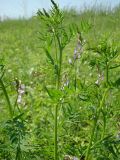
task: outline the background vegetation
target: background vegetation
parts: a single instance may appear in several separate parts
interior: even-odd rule
[[[54,106],[59,98],[60,104],[58,118],[58,137],[57,141],[58,145],[58,159],[62,160],[64,159],[68,160],[78,158],[82,160],[119,160],[120,158],[120,67],[120,10],[119,6],[113,10],[98,8],[88,9],[83,12],[78,13],[74,9],[62,11],[65,17],[63,23],[67,33],[69,29],[69,25],[75,26],[78,25],[78,30],[82,33],[80,38],[73,28],[73,32],[72,37],[69,42],[65,47],[63,51],[63,57],[61,79],[61,85],[59,90],[55,90],[55,71],[51,65],[51,60],[50,56],[46,57],[46,54],[41,47],[44,43],[41,36],[41,32],[45,33],[45,26],[41,24],[40,20],[37,15],[28,20],[23,19],[15,20],[6,20],[0,23],[0,108],[0,159],[3,160],[37,160],[41,159],[46,160],[54,159]],[[74,64],[74,58],[76,50],[81,53],[80,57],[77,57]],[[82,51],[79,49],[78,40],[81,40],[82,46]],[[54,46],[52,46],[52,52],[55,52]],[[49,93],[55,98],[50,98]]]

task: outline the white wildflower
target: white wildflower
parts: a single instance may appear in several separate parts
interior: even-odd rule
[[[20,83],[22,82],[20,80],[16,83],[18,83],[17,86],[18,84],[17,89],[18,94],[17,103],[20,104],[22,103],[22,97],[25,92],[25,85]]]
[[[98,85],[99,85],[99,80],[96,80],[95,84]]]
[[[72,59],[70,59],[68,60],[69,64],[72,64]]]
[[[73,157],[73,160],[79,160],[77,157]]]

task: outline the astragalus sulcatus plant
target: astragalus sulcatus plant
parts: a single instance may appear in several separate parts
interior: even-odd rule
[[[57,160],[58,158],[58,121],[59,109],[61,105],[62,95],[63,97],[61,89],[62,87],[61,83],[62,81],[62,69],[63,55],[63,51],[66,46],[70,41],[74,34],[74,32],[72,28],[66,29],[63,23],[64,19],[64,15],[62,11],[61,11],[56,3],[52,0],[51,0],[52,4],[52,8],[48,13],[44,8],[43,11],[41,11],[39,9],[38,14],[37,12],[40,21],[43,25],[44,27],[44,31],[40,32],[40,36],[39,38],[43,41],[43,45],[42,47],[44,51],[45,52],[49,62],[52,67],[54,75],[54,82],[52,82],[52,90],[50,89],[46,86],[45,87],[46,90],[51,99],[52,99],[54,107],[54,159]]]

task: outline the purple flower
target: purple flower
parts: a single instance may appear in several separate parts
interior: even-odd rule
[[[80,36],[79,36],[76,47],[74,51],[74,57],[73,55],[74,60],[79,59],[83,51],[83,46],[85,43],[85,41],[82,42],[80,38]]]
[[[75,47],[74,54],[74,60],[78,59],[77,58],[77,49]]]

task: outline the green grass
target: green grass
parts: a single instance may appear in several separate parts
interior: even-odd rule
[[[54,108],[60,99],[59,112],[57,117],[58,121],[57,128],[58,132],[57,143],[59,160],[63,160],[66,155],[78,157],[87,160],[120,160],[120,137],[118,137],[120,130],[120,67],[107,70],[107,64],[109,67],[114,67],[120,64],[120,25],[119,21],[120,17],[120,7],[118,6],[113,11],[101,9],[99,10],[95,9],[87,10],[81,13],[78,13],[74,10],[64,10],[63,12],[65,17],[63,25],[68,29],[68,26],[74,23],[77,24],[83,38],[86,42],[82,56],[76,63],[74,67],[68,63],[68,60],[73,58],[74,52],[78,39],[76,33],[67,45],[63,51],[63,58],[60,84],[59,88],[55,89],[56,82],[54,70],[50,64],[49,60],[41,47],[44,43],[40,38],[40,32],[45,33],[45,26],[41,27],[41,23],[37,16],[27,20],[22,19],[18,20],[6,20],[0,23],[0,64],[1,70],[0,75],[4,74],[0,82],[0,150],[0,159],[5,160],[50,160],[54,160]],[[16,102],[18,98],[21,84],[25,84],[25,92],[22,96],[22,104],[17,104]],[[104,74],[104,80],[100,82],[100,86],[95,84],[98,78],[98,74]],[[9,100],[14,110],[14,117],[11,118],[9,112]],[[60,86],[62,87],[67,80],[70,81],[69,86],[64,87],[64,90],[61,91]],[[106,63],[105,58],[103,53],[108,54],[108,59],[111,58],[110,64]],[[117,58],[113,58],[112,54],[117,47]],[[54,46],[51,46],[52,56],[54,56],[55,50]],[[49,98],[49,93],[53,95],[53,99]],[[100,51],[100,55],[95,53]],[[8,93],[6,101],[6,91]],[[1,68],[3,64],[5,68]],[[45,90],[47,86],[48,91]]]

